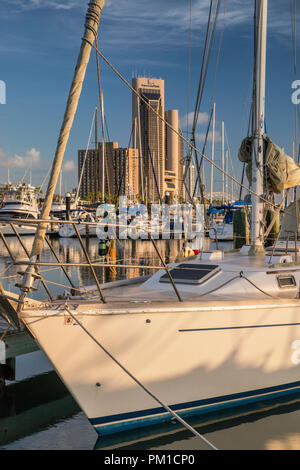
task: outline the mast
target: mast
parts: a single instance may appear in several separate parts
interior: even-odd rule
[[[102,173],[101,177],[102,200],[103,205],[105,202],[105,168],[106,148],[105,140],[104,125],[104,110],[103,95],[101,90],[101,111],[102,131],[102,167],[101,169]],[[107,177],[108,179],[108,174]]]
[[[214,161],[214,154],[215,136],[215,102],[213,105],[213,113],[212,132],[212,152],[211,159],[213,163]],[[210,190],[211,194],[210,195],[210,202],[212,205],[213,191],[213,179],[214,167],[215,166],[211,165],[211,185]]]
[[[82,180],[85,168],[85,166],[88,154],[88,151],[90,147],[90,142],[91,140],[94,123],[95,121],[95,149],[96,155],[98,158],[97,137],[97,123],[98,109],[96,105],[92,121],[89,135],[88,142],[85,153],[81,168],[76,195],[75,198],[75,203],[76,207],[77,207],[79,196]],[[96,175],[97,173],[96,168],[95,170],[94,169]]]
[[[264,158],[264,145],[263,138],[265,131],[265,94],[266,72],[266,55],[267,33],[267,16],[268,0],[258,0],[257,4],[256,27],[256,67],[254,75],[255,84],[254,87],[254,117],[252,155],[252,184],[253,190],[257,195],[262,196],[264,192],[263,164]],[[263,237],[263,218],[264,206],[259,197],[252,194],[252,233],[251,248],[248,255],[260,255],[264,254]]]
[[[226,176],[225,181],[225,192],[227,200],[227,202],[229,202],[228,199],[229,192],[228,181],[228,176]],[[226,152],[225,167],[226,175],[228,175],[229,166],[228,163],[229,152],[227,149]],[[233,198],[232,201],[233,203]]]
[[[62,197],[62,170],[61,168],[59,175],[59,202],[61,205]]]
[[[224,204],[225,181],[224,174],[225,166],[225,140],[224,133],[225,135],[224,125],[224,121],[222,121],[222,171],[222,202],[223,206]]]
[[[85,24],[85,29],[71,87],[70,90],[63,121],[58,140],[50,177],[40,218],[43,219],[48,219],[58,178],[62,165],[63,157],[78,104],[92,47],[90,43],[93,43],[98,30],[101,13],[106,0],[92,0],[89,4]],[[37,228],[30,257],[30,260],[33,264],[41,254],[47,227],[47,223],[40,223]],[[36,276],[33,266],[28,266],[25,273],[21,289],[23,298],[27,292],[32,290],[34,280]]]
[[[138,96],[138,125],[139,145],[139,152],[140,172],[140,180],[142,197],[142,201],[145,202],[144,187],[144,181],[143,162],[143,153],[142,146],[141,129],[141,125],[140,106],[140,99]]]

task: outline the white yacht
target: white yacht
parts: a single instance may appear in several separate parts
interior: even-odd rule
[[[97,235],[96,228],[97,230],[96,220],[92,213],[82,210],[76,210],[71,212],[71,217],[73,221],[77,223],[77,226],[80,236],[85,237],[96,237]],[[64,238],[72,238],[77,237],[76,230],[72,224],[61,224],[59,228],[58,233],[59,237]]]
[[[35,187],[24,183],[25,184],[9,185],[4,192],[2,206],[0,209],[0,228],[3,234],[7,236],[15,234],[11,226],[4,221],[7,219],[13,219],[13,222],[20,235],[34,235],[36,230],[36,225],[22,224],[22,222],[18,223],[18,219],[38,219],[39,215],[39,211],[37,193]]]

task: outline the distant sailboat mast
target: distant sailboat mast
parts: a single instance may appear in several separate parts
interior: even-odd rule
[[[84,34],[70,90],[64,117],[59,136],[47,190],[41,215],[41,219],[48,219],[52,205],[54,193],[61,168],[66,147],[78,104],[92,47],[91,45],[94,41],[99,25],[101,14],[106,0],[94,0],[89,3],[86,19]],[[30,260],[34,263],[41,254],[47,227],[47,223],[43,222],[38,225],[30,256]],[[25,297],[28,292],[32,290],[35,277],[35,270],[33,266],[29,266],[26,271],[21,289],[22,293],[21,297]]]
[[[222,171],[222,203],[224,206],[225,200],[225,177],[224,173],[225,169],[225,138],[224,121],[222,121]]]
[[[214,102],[213,107],[213,113],[212,132],[212,148],[211,161],[214,162],[214,156],[215,138],[215,108],[216,106]],[[211,178],[210,197],[210,202],[212,205],[213,195],[213,181],[214,167],[215,166],[211,165]]]

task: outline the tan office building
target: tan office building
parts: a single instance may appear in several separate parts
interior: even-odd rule
[[[114,194],[125,195],[132,201],[135,202],[139,193],[139,156],[138,149],[130,148],[119,148],[114,150],[113,154],[114,156]]]
[[[104,176],[105,194],[114,194],[115,184],[114,158],[114,151],[119,148],[118,146],[118,142],[109,142],[105,143],[104,162],[104,167],[102,161],[103,163],[102,141],[99,144],[99,164],[98,169],[97,178],[99,182],[99,190],[102,194],[102,181],[103,167],[104,169]]]
[[[96,149],[89,149],[86,154],[86,150],[78,150],[78,184],[80,184],[79,195],[81,199],[84,199],[92,193],[98,192],[98,182],[95,177],[96,173],[96,169],[98,165],[97,161],[98,157]],[[81,177],[83,165],[84,167],[83,173]]]
[[[134,201],[139,192],[139,155],[137,149],[129,148],[119,148],[117,142],[109,142],[105,144],[104,167],[103,160],[102,143],[99,143],[98,152],[95,148],[88,151],[86,156],[86,150],[78,150],[78,181],[80,181],[80,177],[83,165],[84,163],[84,169],[81,181],[79,194],[82,199],[86,198],[92,194],[100,196],[102,193],[103,180],[102,176],[104,168],[104,194],[114,194],[125,195]]]
[[[133,147],[139,148],[140,156],[140,165],[139,180],[140,194],[144,194],[144,198],[154,202],[159,200],[158,191],[162,199],[165,191],[165,126],[160,116],[164,119],[164,80],[151,78],[139,77],[132,79],[132,86],[142,97],[156,112],[151,111],[146,104],[133,93],[132,96],[132,114],[133,136]]]
[[[182,197],[183,195],[183,166],[181,162],[183,158],[183,146],[182,133],[180,128],[179,115],[178,110],[167,110],[165,113],[165,121],[170,124],[171,128],[166,124],[165,137],[165,191],[177,198]]]
[[[80,184],[79,196],[84,199],[93,193],[95,195],[103,192],[103,180],[102,176],[103,172],[103,162],[102,143],[99,143],[99,147],[98,150],[94,149],[87,150],[78,150],[78,181]],[[114,158],[113,151],[118,148],[118,142],[105,142],[104,169],[104,194],[113,194],[114,190]],[[84,167],[82,178],[81,175],[83,165]],[[81,177],[81,183],[79,182]]]

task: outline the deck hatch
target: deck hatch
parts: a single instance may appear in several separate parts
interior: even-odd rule
[[[210,279],[222,270],[218,265],[204,264],[198,264],[182,263],[175,268],[177,269],[170,269],[170,273],[175,283],[190,284],[194,284],[198,285],[203,283]],[[170,282],[169,278],[167,273],[160,277],[159,282]]]

